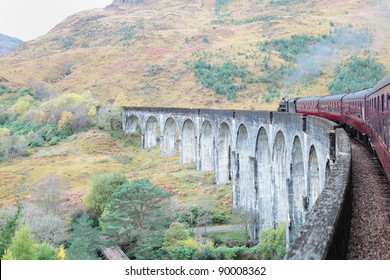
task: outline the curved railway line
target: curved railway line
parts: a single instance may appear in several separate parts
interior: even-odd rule
[[[351,138],[352,154],[352,180],[353,184],[352,193],[352,214],[348,252],[347,258],[351,260],[365,259],[382,260],[390,260],[390,186],[389,181],[384,173],[378,160],[366,147],[356,140]]]

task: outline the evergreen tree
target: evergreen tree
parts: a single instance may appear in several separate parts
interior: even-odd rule
[[[18,200],[17,206],[17,210],[15,214],[7,218],[4,224],[0,229],[0,256],[4,255],[6,250],[10,245],[14,236],[16,230],[17,224],[17,222],[20,216],[20,214],[22,210],[22,203]]]
[[[31,236],[29,227],[26,225],[24,225],[16,231],[15,236],[9,248],[10,254],[11,256],[12,254],[12,259],[19,260],[32,260],[34,256],[35,252],[34,245],[35,241],[34,240]]]
[[[93,222],[85,212],[81,217],[77,219],[75,223],[73,232],[73,236],[70,247],[68,248],[66,256],[67,259],[78,260],[90,260],[99,259],[97,252],[100,248],[101,250],[102,243],[99,236],[99,230],[93,227]]]
[[[147,179],[136,179],[117,188],[113,194],[111,202],[108,205],[100,220],[103,227],[103,232],[112,242],[129,247],[129,255],[134,258],[141,259],[154,259],[158,257],[156,249],[161,247],[164,231],[169,223],[168,215],[163,210],[163,203],[166,198],[170,196],[170,193],[164,191],[153,184]]]

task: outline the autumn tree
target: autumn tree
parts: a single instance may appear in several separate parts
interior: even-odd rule
[[[32,197],[30,201],[25,204],[23,215],[23,221],[28,224],[34,237],[41,242],[45,242],[57,246],[68,239],[68,232],[70,225],[65,220],[65,211],[63,206],[62,208],[61,200],[69,186],[68,182],[61,176],[54,174],[50,174],[33,184],[31,195]]]
[[[104,174],[97,177],[94,181],[92,187],[89,191],[85,199],[85,203],[88,208],[92,210],[97,217],[100,217],[106,207],[110,201],[113,193],[119,186],[127,182],[125,175],[118,173],[107,173],[109,174]]]
[[[29,225],[31,232],[36,239],[41,242],[46,242],[52,245],[58,246],[60,244],[66,241],[69,237],[69,233],[70,225],[60,214],[48,213],[41,207],[35,203],[31,202],[26,202],[23,213],[23,221]]]
[[[42,208],[43,211],[47,214],[53,213],[54,214],[60,214],[62,211],[60,201],[61,203],[61,198],[66,190],[69,188],[69,184],[63,177],[56,174],[50,174],[33,184],[32,193],[32,201],[33,201]]]
[[[164,202],[171,195],[153,184],[147,179],[137,179],[127,183],[123,184],[116,189],[112,195],[112,199],[100,219],[103,229],[103,233],[113,242],[127,247],[130,257],[138,259],[154,259],[158,258],[158,250],[162,244],[164,232],[169,223],[168,213],[164,208]]]

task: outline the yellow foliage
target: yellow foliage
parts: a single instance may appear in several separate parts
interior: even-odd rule
[[[13,259],[12,253],[10,249],[6,249],[5,253],[4,254],[1,259],[4,260],[14,260],[14,257]]]
[[[69,124],[70,124],[73,118],[73,114],[72,112],[64,111],[62,114],[61,118],[58,122],[58,129],[61,131],[65,130],[69,128]]]
[[[32,107],[22,116],[22,120],[27,120],[34,123],[42,123],[44,122],[45,112],[37,108],[33,107]]]
[[[92,106],[88,112],[88,116],[93,116],[91,117],[96,116],[97,111],[96,106]]]
[[[9,136],[10,134],[10,130],[7,128],[0,128],[0,137],[3,136]]]
[[[118,95],[117,95],[114,102],[114,105],[119,106],[129,106],[131,104],[127,96],[125,95],[127,94],[122,93]]]
[[[214,243],[210,240],[209,239],[206,243],[206,247],[211,248],[209,249],[214,249]]]
[[[63,244],[59,247],[59,249],[57,255],[58,260],[64,260],[66,256],[66,251]]]
[[[188,238],[190,239],[183,240],[178,242],[177,244],[181,246],[183,246],[197,250],[200,246],[198,242],[193,238]]]
[[[18,100],[11,108],[16,115],[21,115],[27,111],[33,102],[35,100],[29,95],[25,95],[27,96],[20,97]]]
[[[84,101],[82,96],[74,93],[67,93],[59,96],[54,100],[54,105],[58,106],[64,104],[73,104],[78,105],[82,103]]]

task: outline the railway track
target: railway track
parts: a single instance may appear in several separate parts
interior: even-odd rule
[[[353,182],[352,197],[352,215],[350,236],[347,259],[361,259],[390,260],[390,184],[378,161],[367,148],[355,139],[351,139],[352,151],[352,166]]]

